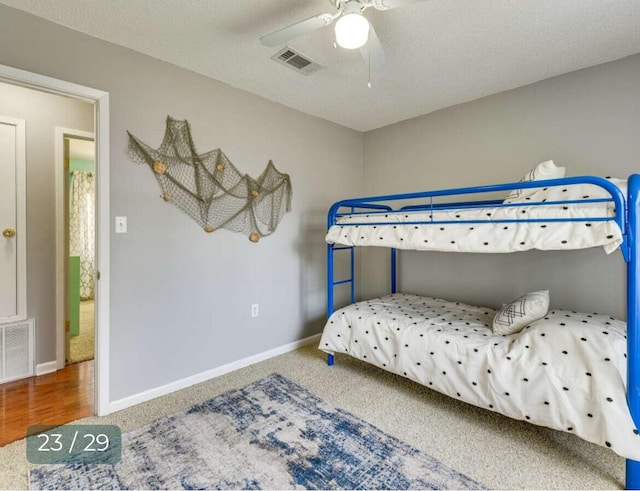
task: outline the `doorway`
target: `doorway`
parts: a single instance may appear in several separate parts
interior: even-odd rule
[[[92,137],[95,126],[95,104],[12,84],[0,83],[0,112],[21,123],[13,123],[4,116],[0,134],[1,151],[0,170],[2,194],[7,199],[2,201],[2,258],[3,270],[11,273],[3,283],[2,306],[0,324],[0,355],[3,374],[0,390],[0,443],[7,443],[8,436],[23,437],[31,424],[44,424],[46,415],[53,414],[52,424],[62,424],[94,414],[94,398],[93,361],[84,362],[91,365],[57,372],[58,378],[51,379],[47,374],[57,369],[57,308],[55,294],[57,289],[55,269],[51,267],[56,259],[56,197],[60,194],[53,176],[57,174],[54,140],[58,124],[68,124],[88,130],[81,137]],[[88,165],[95,165],[94,151],[81,146],[94,147],[93,139],[67,142],[67,162],[83,160]],[[93,239],[95,226],[95,206],[76,208],[87,217],[80,222],[90,231],[89,237]],[[85,255],[90,256],[91,270],[95,270],[95,249],[93,241]],[[26,286],[26,310],[19,309],[20,290]],[[20,208],[25,208],[24,224],[14,218]],[[25,275],[16,274],[20,261],[26,261]],[[25,135],[23,149],[18,146],[21,132]],[[81,181],[81,175],[76,175],[67,170],[69,176]],[[25,157],[21,164],[18,154]],[[74,201],[67,208],[74,209]],[[7,324],[13,315],[15,321]],[[68,178],[67,187],[72,189]],[[20,205],[24,198],[25,206]]]
[[[63,157],[65,172],[64,186],[65,207],[65,232],[67,252],[65,256],[67,262],[65,283],[67,302],[67,320],[65,324],[65,364],[71,364],[94,359],[95,343],[95,175],[95,146],[93,134],[77,131],[63,131]]]
[[[95,372],[91,378],[95,380],[95,412],[100,416],[110,413],[109,390],[109,246],[110,239],[109,232],[109,94],[103,91],[3,65],[0,65],[0,81],[46,93],[59,95],[69,98],[92,103],[94,108],[95,150],[96,222],[96,246],[95,321]],[[64,284],[64,258],[59,262],[59,252],[64,250],[64,218],[64,214],[58,213],[58,203],[65,203],[61,196],[63,173],[56,173],[56,231],[63,231],[55,236],[56,262],[56,287],[55,312],[64,311],[65,289],[59,286]],[[36,360],[44,365],[40,373],[52,372],[64,365],[64,336],[56,336],[56,355],[53,361],[48,357]],[[36,371],[41,367],[36,364]]]

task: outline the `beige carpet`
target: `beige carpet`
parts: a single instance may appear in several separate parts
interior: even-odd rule
[[[69,363],[75,363],[92,359],[94,358],[95,331],[94,326],[94,300],[80,301],[80,318],[79,335],[70,338],[70,350],[68,360]]]
[[[118,424],[126,432],[166,415],[172,414],[231,389],[238,388],[274,372],[279,373],[313,392],[334,406],[345,409],[474,479],[493,489],[622,489],[624,482],[624,460],[609,450],[583,441],[573,435],[535,426],[503,417],[494,413],[453,400],[407,380],[345,356],[336,356],[336,366],[327,368],[323,354],[312,345],[271,359],[103,418],[87,418],[82,423]],[[0,488],[27,488],[27,464],[25,456],[25,440],[0,448]]]

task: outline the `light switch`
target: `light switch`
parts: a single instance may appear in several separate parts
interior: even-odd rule
[[[116,216],[115,219],[115,232],[118,233],[127,233],[127,217],[121,216]]]

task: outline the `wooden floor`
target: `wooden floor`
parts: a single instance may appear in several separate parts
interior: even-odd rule
[[[62,370],[49,374],[16,381],[0,385],[0,447],[27,436],[27,428],[31,425],[57,425],[67,423],[94,414],[94,361],[89,361],[69,365]]]

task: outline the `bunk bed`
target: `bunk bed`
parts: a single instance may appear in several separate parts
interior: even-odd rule
[[[346,354],[418,382],[454,398],[515,418],[573,433],[582,438],[607,447],[626,458],[626,489],[640,489],[640,437],[638,433],[640,413],[640,346],[638,284],[640,273],[638,232],[640,228],[640,174],[625,180],[589,176],[544,178],[550,174],[532,171],[522,182],[342,200],[334,204],[328,213],[327,250],[328,286],[328,318],[318,347],[327,353],[328,364],[333,366],[335,353]],[[602,246],[607,254],[620,249],[627,266],[627,323],[597,313],[583,313],[549,308],[548,292],[532,292],[497,310],[448,300],[428,298],[397,292],[397,249],[490,253],[502,253],[529,250],[568,250]],[[355,302],[355,247],[376,246],[390,248],[391,293],[383,297]],[[336,278],[334,254],[348,253],[349,274]],[[334,291],[338,285],[349,286],[350,304],[337,310]]]

